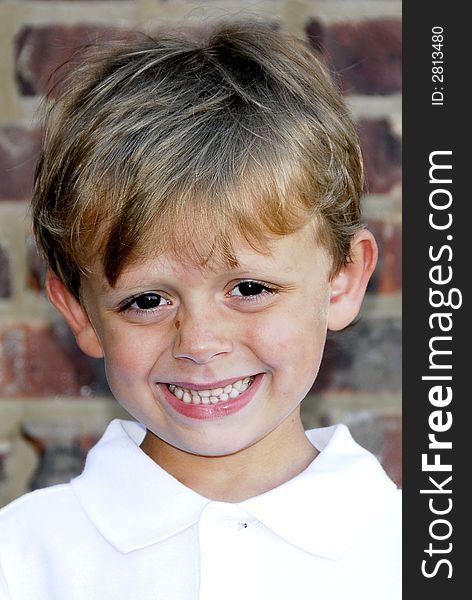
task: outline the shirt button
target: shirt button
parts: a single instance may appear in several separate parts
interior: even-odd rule
[[[237,531],[245,529],[249,528],[248,527],[248,522],[236,521],[233,519],[227,519],[222,522],[226,528],[230,530]]]

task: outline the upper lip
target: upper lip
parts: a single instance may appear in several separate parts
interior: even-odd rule
[[[166,385],[174,385],[181,388],[190,389],[198,391],[205,390],[211,390],[219,388],[223,388],[228,385],[240,380],[250,377],[254,377],[254,375],[244,375],[242,376],[238,376],[222,380],[204,383],[203,384],[191,382],[181,381],[174,381],[166,383]]]

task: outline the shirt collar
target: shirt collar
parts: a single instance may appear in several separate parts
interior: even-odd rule
[[[204,506],[210,501],[179,482],[160,467],[139,448],[146,432],[143,425],[131,421],[113,420],[99,442],[89,451],[83,473],[70,482],[80,503],[92,522],[106,540],[124,553],[161,541],[197,523]]]
[[[354,544],[368,524],[372,522],[393,496],[395,487],[375,458],[355,442],[344,424],[306,432],[310,440],[320,452],[316,459],[299,475],[275,489],[240,503],[240,507],[288,542],[308,552],[333,559],[339,558]],[[145,436],[145,428],[136,422],[115,420],[108,427],[103,437],[89,453],[83,473],[71,481],[72,487],[89,518],[102,535],[120,551],[129,552],[163,540],[197,523],[205,506],[212,502],[179,482],[150,459],[138,446]]]
[[[339,559],[348,551],[393,499],[397,491],[395,484],[390,480],[375,457],[354,441],[345,424],[307,431],[308,438],[320,452],[307,469],[290,481],[264,494],[242,502],[247,511],[278,535],[294,545],[308,552],[332,559]]]

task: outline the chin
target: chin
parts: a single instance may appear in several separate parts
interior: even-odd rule
[[[192,439],[187,438],[185,439],[180,438],[168,439],[165,441],[179,450],[193,455],[207,457],[220,457],[233,455],[244,450],[258,442],[262,437],[249,440],[243,439],[237,435],[230,438],[224,431],[218,432],[213,431],[212,434],[206,433]]]
[[[218,442],[212,443],[207,440],[199,444],[172,444],[178,449],[193,455],[205,457],[220,457],[233,455],[244,450],[249,446],[241,445],[241,442],[232,444]]]

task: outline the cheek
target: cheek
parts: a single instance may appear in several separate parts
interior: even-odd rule
[[[116,385],[128,385],[134,383],[137,378],[147,377],[155,364],[158,353],[158,344],[154,341],[147,339],[143,332],[136,331],[132,335],[122,336],[111,334],[105,339],[105,366],[108,380],[111,386]]]
[[[326,316],[318,311],[316,315],[312,310],[311,314],[305,309],[300,312],[260,321],[251,331],[252,346],[260,359],[275,372],[277,370],[282,370],[288,374],[310,376],[317,371],[325,343],[327,327]]]

